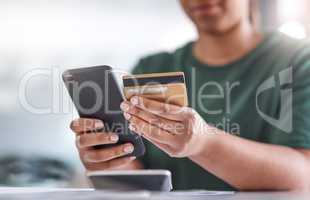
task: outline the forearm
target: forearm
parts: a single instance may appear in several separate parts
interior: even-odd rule
[[[273,145],[269,145],[255,142],[227,134],[215,134],[217,135],[204,136],[205,143],[203,145],[206,147],[198,154],[189,158],[202,167],[230,184],[240,190],[309,190],[309,181],[310,177],[309,164],[308,160],[298,151],[290,148]]]
[[[210,134],[211,131],[222,132],[207,125],[202,117],[194,110],[190,108],[184,108],[136,96],[131,98],[130,102],[123,102],[121,107],[124,112],[125,119],[129,121],[131,130],[142,136],[172,157],[176,157],[181,158],[188,157],[206,170],[212,173],[240,190],[303,190],[309,187],[309,162],[304,154],[297,150],[279,146],[262,144],[243,139],[224,133],[214,134]]]

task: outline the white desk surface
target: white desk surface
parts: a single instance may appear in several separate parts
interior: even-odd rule
[[[155,200],[219,200],[310,200],[310,194],[283,193],[277,192],[255,192],[243,193],[243,192],[231,194],[226,194],[214,195],[214,193],[205,192],[173,193],[150,193],[145,191],[135,192],[117,192],[99,191],[95,191],[91,189],[50,189],[34,188],[36,189],[22,188],[17,189],[15,188],[0,188],[0,199],[10,200],[11,199],[17,200],[21,199],[30,200],[75,200],[120,200],[124,199],[129,200],[142,200],[146,199]]]

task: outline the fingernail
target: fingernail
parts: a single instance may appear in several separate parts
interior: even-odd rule
[[[85,156],[84,154],[84,159],[83,160],[87,162],[92,162],[92,160],[88,154],[86,154]]]
[[[124,103],[121,103],[120,107],[124,112],[125,110],[125,112],[129,110],[129,105],[128,104],[123,102]]]
[[[124,152],[127,153],[131,153],[135,150],[134,149],[133,145],[128,145],[124,147]]]
[[[131,124],[130,123],[129,128],[130,130],[135,131],[136,131],[136,128]]]
[[[117,142],[119,139],[118,135],[112,135],[111,134],[110,139],[112,142]]]
[[[96,122],[95,120],[95,127],[96,129],[100,129],[103,128],[103,123],[102,122],[97,120]]]
[[[126,120],[130,120],[131,116],[129,113],[124,113],[124,116]]]
[[[77,136],[76,139],[76,143],[77,147],[81,147],[80,142],[80,137],[82,136]]]
[[[132,161],[136,159],[136,157],[129,157],[129,160]]]
[[[139,97],[135,96],[130,99],[130,100],[133,105],[138,105],[139,103]]]

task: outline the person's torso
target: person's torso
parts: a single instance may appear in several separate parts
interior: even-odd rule
[[[224,66],[210,66],[203,64],[196,60],[192,54],[192,49],[193,43],[189,43],[172,54],[164,53],[155,55],[144,59],[136,71],[138,73],[182,71],[185,73],[190,106],[196,110],[203,118],[206,122],[235,136],[266,143],[277,143],[272,140],[272,134],[267,134],[268,124],[262,116],[262,113],[273,118],[277,118],[279,113],[280,100],[281,94],[271,88],[281,88],[279,84],[271,85],[279,79],[279,73],[288,71],[297,48],[289,48],[293,45],[293,41],[283,42],[284,36],[277,34],[267,36],[264,42],[251,52],[239,60]],[[231,190],[235,189],[188,159],[177,159],[171,158],[153,145],[147,144],[147,158],[148,168],[163,169],[169,169],[173,175],[174,188],[179,190],[186,189]]]

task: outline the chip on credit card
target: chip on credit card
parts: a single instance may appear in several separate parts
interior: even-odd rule
[[[154,73],[150,74],[130,75],[123,77],[124,93],[126,99],[129,100],[133,96],[140,96],[159,101],[169,104],[177,105],[183,107],[188,106],[188,100],[186,87],[185,82],[185,77],[183,72],[171,72],[167,73]]]

